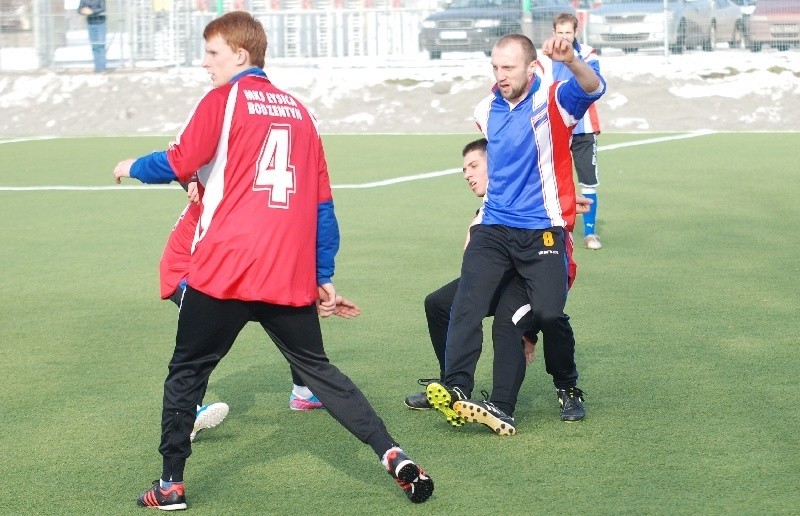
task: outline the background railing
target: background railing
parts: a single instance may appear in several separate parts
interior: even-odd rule
[[[364,0],[336,2],[329,0],[318,0],[314,3],[296,0],[274,0],[270,6],[260,5],[267,2],[253,0],[249,10],[263,23],[269,38],[268,58],[316,57],[399,56],[420,55],[418,34],[421,21],[436,8],[404,8],[382,2],[369,2],[373,7],[364,7]],[[183,66],[197,63],[203,56],[202,32],[206,24],[219,15],[201,3],[188,0],[173,0],[167,3],[155,3],[151,0],[122,0],[116,5],[108,4],[106,49],[109,67]],[[91,67],[92,58],[85,18],[72,9],[65,9],[61,3],[50,0],[33,0],[33,5],[20,25],[15,26],[10,17],[3,14],[0,21],[0,70],[45,68]],[[236,7],[226,0],[223,11]]]
[[[258,17],[264,25],[269,39],[268,58],[324,58],[355,57],[427,59],[428,55],[420,47],[419,37],[422,20],[441,7],[446,0],[215,0],[107,0],[107,58],[110,67],[177,67],[197,64],[203,57],[202,30],[208,22],[221,13],[236,9],[246,9]],[[0,0],[0,71],[58,68],[92,68],[92,58],[85,18],[77,13],[77,0]],[[581,0],[574,3],[583,25],[580,32],[583,41],[604,41],[613,49],[609,34],[629,44],[636,31],[632,24],[610,27],[611,17],[597,16],[588,8],[601,6],[597,1]],[[762,33],[789,36],[793,30],[799,43],[766,44],[766,48],[785,50],[796,48],[800,42],[800,16],[787,12],[781,24],[761,27]],[[738,40],[720,32],[698,47],[708,51],[749,44],[745,39]],[[648,51],[659,53],[676,52],[677,48],[668,31],[663,43],[638,48],[617,44],[623,52]],[[689,0],[695,4],[727,5],[728,0]],[[752,4],[753,0],[732,0],[745,5]],[[748,28],[739,34],[743,39],[749,36]],[[759,52],[763,45],[758,43],[752,49]],[[762,17],[756,15],[753,27]]]

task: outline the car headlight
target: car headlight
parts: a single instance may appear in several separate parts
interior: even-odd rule
[[[421,25],[423,29],[424,28],[427,29],[431,29],[435,28],[436,24],[434,21],[426,20],[424,20]]]
[[[477,19],[474,25],[475,28],[487,28],[496,27],[500,26],[500,20],[496,19]]]

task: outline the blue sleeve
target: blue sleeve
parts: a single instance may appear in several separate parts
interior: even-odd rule
[[[340,237],[338,225],[334,211],[333,200],[318,204],[316,259],[317,260],[317,284],[322,285],[331,282],[335,267],[334,260],[340,244]]]
[[[590,105],[600,98],[605,93],[606,83],[603,77],[595,70],[600,81],[600,86],[597,92],[587,93],[583,90],[574,76],[568,80],[558,84],[556,93],[559,105],[577,120],[583,118]]]
[[[172,169],[167,159],[165,150],[160,152],[154,152],[149,155],[143,156],[137,159],[133,164],[130,171],[130,177],[137,179],[146,184],[166,184],[171,182],[177,180],[177,176]]]

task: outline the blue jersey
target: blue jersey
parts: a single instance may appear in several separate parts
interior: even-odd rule
[[[540,77],[534,77],[528,94],[520,103],[513,107],[503,98],[497,88],[476,107],[475,119],[488,141],[487,151],[489,183],[485,199],[483,224],[499,224],[522,229],[546,229],[552,227],[564,227],[571,232],[575,219],[575,192],[570,146],[572,129],[593,102],[600,98],[605,91],[605,82],[600,76],[600,85],[595,92],[585,93],[574,77],[567,81],[543,86]]]

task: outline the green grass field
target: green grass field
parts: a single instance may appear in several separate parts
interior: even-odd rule
[[[518,436],[500,438],[476,423],[452,430],[437,413],[406,410],[402,398],[418,389],[416,379],[437,374],[422,309],[423,296],[457,276],[466,227],[478,203],[458,173],[370,188],[337,188],[334,193],[342,235],[335,282],[339,291],[362,306],[361,318],[322,321],[329,355],[360,386],[401,444],[434,478],[437,490],[427,504],[411,505],[378,463],[371,449],[347,433],[326,412],[296,413],[287,409],[291,381],[286,363],[257,325],[249,325],[212,377],[207,401],[224,400],[232,407],[226,422],[200,436],[187,467],[187,496],[193,514],[797,514],[800,473],[798,365],[800,361],[798,203],[790,187],[797,182],[798,133],[718,134],[650,142],[661,135],[604,134],[600,139],[601,195],[599,231],[605,247],[602,251],[575,250],[580,271],[567,307],[576,333],[580,386],[587,394],[588,419],[578,424],[561,423],[551,381],[540,357],[530,366],[517,408]],[[165,240],[186,199],[180,189],[12,189],[7,187],[110,186],[115,162],[166,146],[167,137],[63,139],[0,143],[0,350],[0,450],[4,483],[0,512],[7,514],[142,514],[133,499],[159,475],[160,394],[174,340],[176,307],[158,299],[157,264]],[[353,185],[460,167],[460,149],[475,135],[418,136],[325,136],[333,185]],[[491,387],[489,341],[477,375],[478,390]]]

